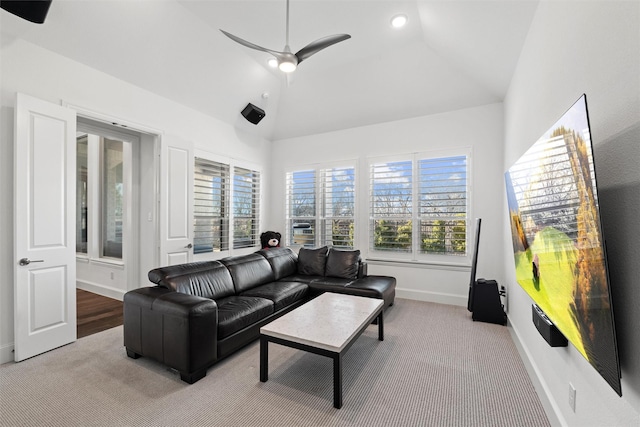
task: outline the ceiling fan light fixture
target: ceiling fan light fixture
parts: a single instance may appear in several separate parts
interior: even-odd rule
[[[398,14],[394,16],[393,16],[391,20],[391,24],[393,28],[401,28],[406,25],[408,21],[408,17],[406,15],[402,14]]]
[[[268,59],[267,63],[270,67],[274,68],[278,68],[278,60],[275,58],[272,58]]]
[[[278,68],[282,71],[286,73],[289,73],[295,71],[297,67],[297,65],[295,62],[287,60],[283,60],[278,64]]]

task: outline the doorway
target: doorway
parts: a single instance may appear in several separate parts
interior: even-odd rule
[[[155,265],[156,251],[150,250],[148,245],[157,246],[156,204],[157,168],[155,158],[157,135],[135,130],[125,125],[109,123],[78,115],[76,138],[77,147],[76,158],[76,285],[79,290],[91,292],[95,301],[86,307],[100,306],[100,296],[111,298],[103,303],[108,306],[108,302],[121,302],[125,293],[145,284],[144,278],[150,266]],[[80,312],[78,312],[78,330],[80,331]]]

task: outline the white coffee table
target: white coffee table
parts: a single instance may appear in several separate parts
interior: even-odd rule
[[[332,293],[327,292],[260,328],[260,382],[268,381],[268,343],[271,342],[333,358],[334,408],[342,408],[342,357],[355,341],[372,322],[376,317],[378,326],[378,339],[382,342],[384,338],[383,319],[383,301],[379,299]]]

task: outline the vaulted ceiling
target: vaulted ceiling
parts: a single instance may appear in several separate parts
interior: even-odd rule
[[[339,33],[349,33],[352,38],[323,50],[307,60],[288,78],[280,71],[267,66],[268,54],[244,47],[223,36],[220,28],[251,42],[275,50],[282,50],[285,43],[285,0],[209,0],[108,0],[54,0],[44,25],[33,24],[2,11],[0,27],[4,37],[23,39],[219,119],[275,140],[449,111],[503,101],[521,50],[539,1],[485,0],[414,1],[366,0],[290,0],[290,45],[294,52],[318,38]],[[239,112],[249,101],[267,111],[265,119],[255,126],[244,122]],[[403,29],[395,29],[390,26],[391,17],[398,13],[405,13],[410,20]]]

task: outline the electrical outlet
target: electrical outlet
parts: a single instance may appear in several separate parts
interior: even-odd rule
[[[569,386],[569,404],[573,412],[575,413],[576,407],[576,390],[574,386],[570,383]]]

